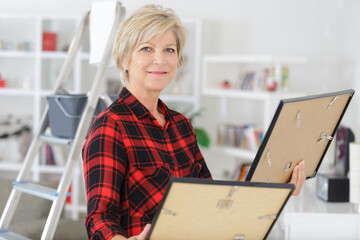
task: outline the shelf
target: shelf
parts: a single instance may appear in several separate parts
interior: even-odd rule
[[[44,173],[48,173],[48,174],[52,173],[56,173],[60,174],[63,173],[64,169],[64,167],[60,167],[55,165],[40,165],[39,168],[39,172]]]
[[[21,89],[13,88],[0,88],[0,95],[3,96],[15,96],[30,97],[34,96],[34,90]]]
[[[11,171],[16,172],[20,171],[21,167],[22,167],[23,163],[17,163],[1,161],[0,163],[0,167],[1,171]],[[49,165],[48,166],[44,165],[40,165],[38,168],[41,173],[56,173],[60,174],[64,171],[64,167],[55,166]]]
[[[160,99],[165,102],[174,102],[189,103],[193,103],[195,101],[194,96],[178,95],[164,95],[160,96]]]
[[[41,96],[45,96],[53,94],[53,90],[41,90],[40,94]]]
[[[29,51],[20,51],[4,50],[0,50],[0,57],[3,58],[34,58],[36,56],[35,52]]]
[[[204,62],[228,63],[258,63],[274,63],[279,62],[289,64],[293,63],[294,64],[304,64],[308,63],[306,58],[298,57],[273,56],[267,55],[208,55],[204,57]]]
[[[80,58],[83,60],[89,60],[90,58],[90,53],[85,52],[80,54]]]
[[[270,98],[282,99],[298,97],[303,95],[302,93],[298,93],[276,92],[254,91],[237,90],[233,89],[221,89],[211,88],[213,89],[208,88],[203,90],[203,95],[206,96],[223,97],[236,98],[254,100],[262,100],[264,101],[269,99]]]
[[[211,89],[204,89],[202,94],[206,96],[223,97],[239,98],[243,99],[262,100],[266,100],[270,97],[275,95],[274,93],[266,92],[260,92],[239,90],[229,89],[218,89],[215,88]]]
[[[65,206],[65,211],[71,211],[69,212],[76,210],[80,212],[85,213],[87,212],[87,206],[85,205],[74,206],[67,203]]]
[[[1,161],[0,164],[0,169],[3,171],[12,171],[17,172],[21,169],[22,163],[17,163]]]
[[[41,52],[41,57],[44,59],[65,59],[67,55],[67,52],[55,51],[45,51]]]
[[[244,149],[234,148],[235,147],[219,146],[215,146],[217,147],[213,147],[212,149],[218,152],[220,152],[230,156],[240,158],[249,160],[253,160],[255,157],[256,153],[257,152]]]

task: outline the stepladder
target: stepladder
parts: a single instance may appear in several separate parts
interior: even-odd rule
[[[111,102],[110,96],[102,95],[102,89],[111,57],[112,48],[115,35],[118,27],[125,15],[125,8],[121,3],[116,1],[115,17],[112,26],[103,54],[97,68],[97,71],[90,90],[87,94],[87,99],[85,107],[81,114],[79,122],[74,137],[66,138],[51,135],[48,130],[49,126],[49,105],[47,102],[41,117],[39,127],[34,131],[33,138],[30,145],[21,168],[13,185],[11,192],[0,219],[0,239],[18,239],[20,240],[31,239],[9,230],[13,219],[14,214],[19,204],[22,194],[29,194],[34,196],[52,201],[50,210],[44,227],[41,236],[42,240],[53,239],[56,231],[60,216],[63,210],[73,176],[76,165],[82,166],[81,155],[81,150],[93,118],[97,103],[101,98],[108,106]],[[70,145],[64,165],[60,180],[56,188],[51,188],[28,180],[33,165],[41,148],[44,144],[59,145]],[[69,92],[65,88],[74,61],[84,41],[89,24],[91,8],[84,16],[74,36],[59,74],[53,90],[53,94],[59,94],[65,92]],[[30,208],[31,203],[28,203]]]

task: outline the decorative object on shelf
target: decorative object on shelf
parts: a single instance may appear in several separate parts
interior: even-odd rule
[[[225,89],[229,89],[232,88],[231,82],[228,80],[226,79],[221,82],[221,87]]]
[[[266,79],[267,85],[267,91],[276,91],[278,89],[279,85],[279,78],[278,80],[275,72],[276,70],[274,66],[271,69],[271,73],[269,77]]]
[[[43,36],[42,49],[44,51],[56,51],[56,46],[57,34],[52,32],[43,32]]]
[[[21,51],[30,51],[31,49],[31,45],[30,41],[23,41],[25,42],[21,42],[16,45],[16,50]]]
[[[25,76],[21,82],[21,87],[24,89],[31,89],[32,85],[31,77],[30,76],[26,76],[26,78]]]
[[[6,80],[2,78],[2,77],[0,73],[0,88],[2,88],[6,87]]]
[[[287,91],[288,90],[289,80],[289,68],[287,67],[283,67],[282,70],[282,89],[283,91]]]
[[[350,128],[347,128],[343,126],[339,126],[336,133],[336,139],[335,160],[335,170],[336,174],[343,176],[347,176],[349,169],[349,146],[351,142],[354,142],[355,138],[353,133]]]
[[[67,44],[63,45],[63,47],[61,49],[61,51],[66,52],[69,50],[70,45],[68,44]]]
[[[210,138],[208,134],[204,128],[194,127],[194,129],[197,139],[198,144],[201,146],[208,148],[210,145]],[[201,114],[204,110],[205,109],[201,109],[191,114],[188,118],[191,122],[193,122],[195,118],[201,116]]]
[[[10,41],[4,41],[2,45],[3,45],[2,48],[4,50],[10,50],[8,51],[14,50],[14,43]]]
[[[28,148],[30,144],[31,132],[31,116],[18,116],[8,115],[0,117],[0,148],[2,149],[0,152],[0,159],[7,161],[11,160],[13,162],[20,162],[24,158]]]

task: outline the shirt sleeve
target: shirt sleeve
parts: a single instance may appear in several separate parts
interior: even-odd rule
[[[92,126],[82,151],[86,190],[87,200],[87,209],[86,226],[89,239],[110,239],[116,235],[121,235],[127,237],[125,232],[120,226],[119,204],[120,198],[120,191],[127,165],[126,152],[122,140],[119,127],[115,120],[104,114],[95,120]]]

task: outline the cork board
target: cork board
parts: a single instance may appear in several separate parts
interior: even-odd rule
[[[203,240],[242,239],[263,239],[269,234],[272,227],[275,223],[281,211],[292,193],[294,186],[290,184],[274,184],[228,181],[215,181],[199,179],[183,178],[172,178],[162,203],[152,223],[148,239],[153,240],[182,240],[186,239]]]
[[[247,181],[281,183],[285,183],[289,181],[293,170],[298,162],[305,160],[305,169],[307,178],[311,178],[315,176],[340,123],[350,101],[354,93],[353,89],[344,91],[291,99],[281,100],[268,130],[253,162],[246,179]]]

